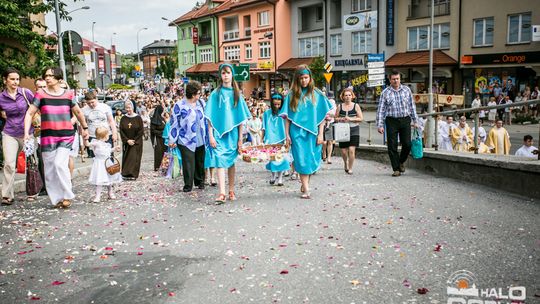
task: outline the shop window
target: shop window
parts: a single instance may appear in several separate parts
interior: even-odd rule
[[[508,30],[507,41],[509,44],[516,43],[527,43],[531,41],[531,12],[527,13],[512,15],[508,15]]]
[[[494,17],[488,17],[486,18],[476,19],[473,21],[474,25],[473,27],[474,33],[474,39],[473,46],[492,46],[493,44],[494,21]]]

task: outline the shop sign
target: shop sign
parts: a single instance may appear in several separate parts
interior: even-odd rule
[[[272,61],[265,61],[261,62],[258,62],[258,68],[261,69],[272,69],[274,66],[274,62]]]
[[[517,64],[536,63],[540,63],[540,52],[523,52],[519,53],[499,53],[495,54],[475,55],[466,55],[462,56],[461,60],[461,64]]]
[[[532,28],[532,41],[535,42],[540,41],[540,25],[533,25]]]
[[[387,0],[386,7],[387,5],[386,16],[386,45],[389,46],[393,46],[394,44],[394,0]]]
[[[363,74],[351,80],[351,84],[354,86],[359,86],[367,82],[368,80],[368,76],[367,74]]]
[[[335,60],[334,66],[338,67],[341,66],[349,66],[364,65],[363,59],[361,58],[357,58],[359,59],[349,59],[339,60]]]
[[[349,31],[354,30],[361,30],[373,28],[377,28],[377,11],[371,11],[367,12],[346,15],[343,16],[343,30]]]

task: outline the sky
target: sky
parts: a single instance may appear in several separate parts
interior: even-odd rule
[[[149,30],[142,30],[139,34],[139,48],[160,39],[176,39],[176,27],[167,26],[169,22],[160,18],[164,17],[172,21],[195,7],[196,0],[80,0],[76,1],[70,0],[63,0],[67,5],[67,11],[71,11],[84,6],[90,6],[90,10],[78,10],[70,14],[73,18],[72,22],[62,21],[61,26],[61,31],[73,30],[80,34],[84,39],[92,40],[92,23],[96,22],[94,26],[95,42],[109,49],[111,44],[111,36],[117,52],[125,54],[137,51],[137,31],[145,27]],[[48,33],[57,31],[54,11],[46,15],[46,24],[49,28]]]

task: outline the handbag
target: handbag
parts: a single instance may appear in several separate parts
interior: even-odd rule
[[[27,161],[26,180],[26,192],[28,196],[33,196],[38,194],[42,190],[43,186],[43,182],[39,171],[39,167],[34,155],[32,155],[27,158],[28,162]]]
[[[167,152],[164,153],[161,163],[160,167],[160,171],[162,176],[167,176],[168,171],[170,163],[172,162],[172,153],[167,151]]]
[[[335,123],[334,125],[333,123],[334,135],[334,141],[338,142],[349,142],[350,140],[350,125],[347,123]]]
[[[120,166],[120,162],[118,160],[115,156],[111,155],[111,157],[106,159],[105,162],[105,164],[106,170],[109,175],[113,175],[119,173],[121,168]],[[107,165],[107,160],[111,160],[111,164]]]
[[[422,138],[418,130],[419,129],[414,129],[413,136],[413,138],[411,142],[411,154],[414,160],[415,159],[421,159],[423,156],[423,151]]]
[[[21,151],[18,155],[17,159],[16,168],[16,173],[23,174],[25,173],[26,169],[26,157],[24,151]]]

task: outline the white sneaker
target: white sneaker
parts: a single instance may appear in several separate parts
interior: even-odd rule
[[[94,203],[100,203],[100,197],[93,197],[95,198],[91,201]]]
[[[109,193],[108,196],[109,199],[113,200],[117,198],[115,194],[113,193]]]

